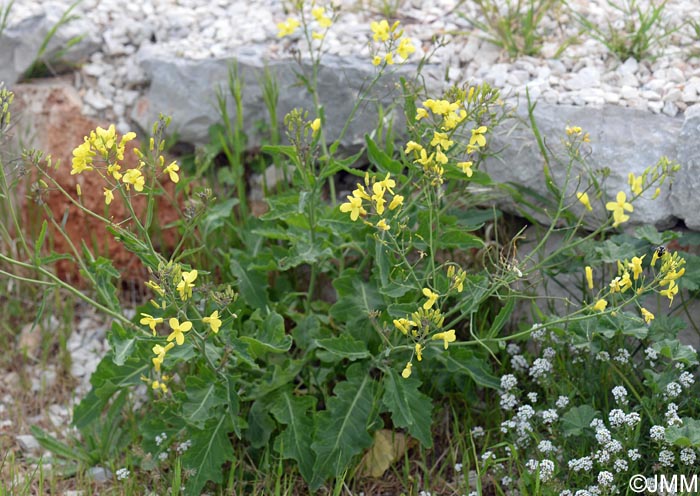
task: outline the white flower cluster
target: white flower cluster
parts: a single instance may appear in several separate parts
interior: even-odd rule
[[[166,433],[163,432],[162,434],[156,435],[155,440],[157,446],[160,446],[167,438],[167,437]]]
[[[681,463],[688,465],[694,465],[696,460],[696,453],[692,448],[686,447],[681,450],[680,455],[680,459]]]
[[[665,414],[665,416],[668,426],[682,426],[682,421],[678,415],[678,406],[673,402],[668,404],[667,411]]]
[[[665,429],[663,426],[659,425],[655,425],[650,428],[650,438],[654,441],[660,442],[664,440],[665,436]]]
[[[693,375],[688,371],[684,372],[680,375],[679,380],[680,384],[685,388],[689,388],[693,385],[695,381]]]
[[[116,471],[116,476],[117,480],[125,480],[129,477],[130,473],[131,472],[127,469],[125,468],[121,468]]]
[[[627,393],[628,394],[624,386],[617,386],[612,389],[612,393],[614,398],[618,405],[628,405]]]
[[[671,382],[666,386],[665,395],[667,397],[673,399],[677,398],[681,394],[682,390],[681,385],[675,382]]]
[[[535,379],[539,379],[545,377],[551,373],[553,367],[550,361],[545,358],[538,358],[533,362],[532,366],[529,371],[529,375]]]
[[[509,391],[517,386],[517,378],[512,374],[506,374],[501,377],[501,388],[505,391]]]
[[[192,443],[191,440],[187,440],[183,442],[178,444],[176,448],[177,453],[181,455],[187,451],[191,446]]]

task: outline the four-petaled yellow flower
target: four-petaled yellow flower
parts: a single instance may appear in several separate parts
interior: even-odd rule
[[[192,322],[186,321],[180,323],[177,318],[169,318],[169,324],[172,329],[172,331],[168,337],[167,336],[167,341],[170,342],[174,340],[178,345],[182,345],[184,342],[184,333],[192,329]]]
[[[107,188],[103,188],[104,192],[105,199],[105,203],[106,205],[110,205],[114,198],[114,196],[112,190]]]
[[[393,319],[393,323],[397,329],[405,335],[407,335],[411,328],[417,325],[414,321],[409,320],[405,318],[401,318],[399,319]]]
[[[143,175],[140,170],[136,169],[130,169],[122,176],[122,180],[126,185],[128,191],[129,185],[133,185],[136,191],[141,192],[145,184],[145,179]]]
[[[389,205],[389,210],[394,210],[403,204],[404,198],[402,195],[395,195]]]
[[[159,344],[154,345],[152,349],[153,353],[157,356],[152,359],[153,364],[156,371],[160,373],[161,366],[164,360],[166,353],[176,345],[171,342],[164,347]]]
[[[390,225],[386,223],[385,219],[379,219],[381,220],[377,222],[376,227],[382,231],[386,231],[390,230]]]
[[[385,55],[384,60],[387,65],[393,65],[394,63],[393,54],[390,52],[389,52]]]
[[[401,40],[396,51],[399,56],[404,60],[406,60],[416,50],[410,38],[406,37]]]
[[[646,255],[640,257],[636,256],[632,258],[630,263],[628,263],[628,268],[633,271],[633,279],[636,281],[639,277],[643,271],[642,262]]]
[[[163,171],[164,173],[169,175],[170,180],[174,183],[178,183],[179,181],[179,176],[176,171],[179,171],[179,167],[176,161],[173,161],[173,162],[166,167],[165,167]]]
[[[472,135],[469,141],[469,145],[473,146],[475,145],[479,147],[484,147],[486,144],[486,140],[484,135],[488,130],[487,126],[481,126],[471,131]]]
[[[382,63],[382,59],[379,55],[375,55],[372,60],[372,64],[375,66],[377,66],[381,64]]]
[[[590,203],[589,197],[587,193],[586,192],[580,193],[582,192],[577,192],[576,195],[578,199],[584,206],[588,211],[592,211],[593,209]]]
[[[592,269],[590,266],[586,266],[585,269],[585,275],[588,286],[589,289],[593,289],[593,274]]]
[[[412,362],[408,362],[403,370],[401,374],[404,379],[408,379],[410,377],[411,373],[412,366]]]
[[[150,315],[145,313],[141,313],[142,319],[140,320],[140,324],[149,326],[154,336],[156,335],[156,325],[163,322],[163,318],[159,317],[155,318]]]
[[[594,304],[593,309],[601,312],[605,311],[606,308],[608,303],[605,299],[600,299]]]
[[[290,17],[284,22],[277,23],[278,33],[277,37],[281,38],[293,34],[296,28],[300,26],[300,22],[295,19]]]
[[[655,318],[653,314],[644,308],[642,306],[641,311],[641,313],[646,323],[649,324]]]
[[[182,301],[184,301],[192,296],[192,289],[194,286],[194,282],[196,279],[198,274],[197,270],[193,270],[188,272],[182,272],[181,276],[182,280],[178,284],[176,288],[180,295]]]
[[[617,193],[616,202],[610,202],[606,203],[606,209],[613,212],[613,218],[614,220],[613,227],[616,227],[620,224],[629,220],[629,216],[624,213],[625,211],[632,212],[634,207],[626,201],[626,194],[622,191]]]
[[[471,161],[465,161],[463,162],[458,162],[457,165],[467,177],[472,177],[473,173],[472,168],[473,162]]]
[[[428,299],[423,305],[423,309],[428,310],[434,305],[438,298],[439,294],[432,291],[428,288],[423,288],[422,291],[423,295]]]
[[[674,297],[678,292],[679,288],[675,281],[676,280],[671,280],[667,289],[663,290],[660,291],[660,294],[669,298],[669,307],[670,307],[673,301]]]
[[[202,318],[203,322],[209,325],[212,331],[216,334],[219,330],[223,322],[219,319],[218,310],[213,312],[210,316]]]
[[[407,155],[412,152],[415,152],[416,157],[418,155],[417,154],[421,152],[423,148],[420,144],[413,141],[409,141],[406,145],[404,152]]]
[[[329,28],[332,24],[332,20],[325,16],[325,9],[322,7],[316,7],[318,8],[313,8],[311,12],[313,17],[315,18],[319,25],[321,27],[325,29]]]
[[[370,28],[373,34],[374,41],[381,41],[383,42],[388,41],[390,33],[390,27],[387,20],[381,20],[380,22],[372,21],[370,24]]]
[[[84,142],[73,150],[73,154],[71,175],[79,174],[85,171],[89,171],[93,170],[92,163],[92,159],[96,154],[91,148],[90,142],[86,138]]]
[[[436,333],[436,334],[432,336],[431,340],[443,340],[444,349],[448,349],[448,343],[456,341],[455,329],[452,329],[445,332]]]
[[[360,215],[364,215],[368,212],[363,208],[362,202],[362,198],[354,194],[353,196],[346,196],[349,201],[340,205],[340,211],[345,213],[349,212],[352,221],[356,221]]]

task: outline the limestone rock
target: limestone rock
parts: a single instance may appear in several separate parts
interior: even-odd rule
[[[672,160],[676,158],[675,145],[676,137],[680,131],[682,120],[610,105],[600,108],[553,105],[541,102],[536,105],[534,113],[539,130],[545,142],[558,156],[566,158],[563,141],[566,125],[579,126],[590,135],[590,156],[586,159],[592,170],[610,167],[610,175],[604,183],[605,194],[612,200],[621,189],[629,194],[628,173],[641,174],[645,168],[656,163],[663,154]],[[530,188],[543,195],[549,196],[544,180],[543,161],[532,133],[527,122],[527,107],[521,106],[516,110],[520,120],[505,123],[492,139],[491,146],[493,150],[503,149],[499,156],[486,161],[485,169],[495,181],[503,181]],[[671,207],[667,182],[659,198],[652,200],[642,197],[635,202],[635,209],[629,225],[649,223],[662,228],[675,224],[674,212]],[[563,185],[565,177],[565,162],[552,161],[550,165],[554,179],[559,186]],[[575,210],[582,208],[576,200],[577,182],[575,176],[567,192]],[[595,211],[587,217],[602,219],[608,215],[602,204],[593,202]],[[517,210],[515,205],[504,203],[504,209]],[[700,213],[700,207],[695,206],[695,211]]]
[[[678,137],[677,148],[678,158],[681,168],[673,185],[673,194],[671,198],[671,203],[673,207],[673,213],[684,220],[687,227],[694,230],[700,230],[700,180],[700,103],[688,108],[685,113],[685,118]]]

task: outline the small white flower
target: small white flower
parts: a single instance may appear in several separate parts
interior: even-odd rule
[[[547,482],[552,478],[555,468],[554,462],[550,460],[546,459],[541,461],[539,467],[540,471],[539,473],[539,477],[542,482]]]
[[[454,466],[454,471],[458,473],[462,471],[462,467],[463,467],[462,463],[456,463]]]
[[[600,445],[604,445],[610,442],[612,439],[610,431],[606,428],[601,426],[597,428],[595,435],[596,439]]]
[[[158,456],[158,457],[160,461],[164,461],[167,459],[169,455],[167,451],[165,452],[161,452]]]
[[[662,466],[669,467],[673,466],[675,462],[675,456],[673,452],[669,450],[663,450],[659,452],[659,462]]]
[[[559,416],[556,411],[557,410],[552,409],[548,409],[540,412],[539,414],[541,417],[544,424],[548,425],[552,424],[558,420]]]
[[[693,385],[695,381],[693,375],[688,371],[684,372],[680,375],[679,380],[680,384],[685,388],[689,388]]]
[[[515,343],[510,343],[506,348],[507,353],[512,356],[519,354],[521,350],[520,346]]]
[[[487,451],[483,453],[481,457],[483,461],[487,461],[489,459],[493,459],[495,460],[496,458],[495,453],[494,455],[491,451]]]
[[[160,446],[167,438],[167,437],[166,433],[163,432],[162,434],[156,435],[155,440],[157,446]]]
[[[617,386],[612,389],[612,393],[614,398],[618,405],[627,405],[628,402],[627,397],[627,392],[624,386]]]
[[[609,414],[609,421],[611,426],[615,428],[622,426],[625,422],[626,418],[626,414],[620,409],[612,409]]]
[[[191,446],[192,443],[191,440],[187,440],[177,445],[176,449],[177,453],[181,455],[182,454],[186,452]]]
[[[692,448],[686,447],[681,450],[680,455],[680,459],[681,463],[688,465],[694,465],[696,460],[696,453]]]
[[[538,396],[536,392],[531,392],[527,394],[528,400],[533,404],[537,402],[537,400]]]
[[[511,486],[513,482],[512,478],[508,476],[504,476],[501,480],[501,485],[504,486]]]
[[[619,348],[614,358],[615,361],[622,364],[626,364],[628,363],[630,358],[630,354],[627,350],[623,348]]]
[[[628,464],[626,460],[622,459],[616,459],[614,463],[614,468],[616,472],[624,472],[628,470]]]
[[[518,401],[514,394],[510,393],[503,393],[500,398],[500,405],[501,409],[507,411],[512,410],[518,405]]]
[[[116,476],[117,480],[125,480],[129,477],[130,473],[131,472],[127,469],[125,468],[121,468],[116,471]]]
[[[601,351],[596,354],[596,359],[603,362],[607,362],[610,360],[610,356],[608,352],[604,351]]]
[[[652,361],[657,360],[658,356],[658,352],[654,349],[650,347],[649,347],[645,350],[645,354],[648,361]]]
[[[609,452],[613,454],[617,453],[623,450],[623,447],[620,441],[614,439],[610,441],[610,442],[606,444],[604,448]]]
[[[550,360],[554,358],[556,354],[555,350],[551,347],[548,347],[543,350],[542,354],[543,358]]]
[[[535,416],[535,410],[529,405],[524,405],[519,407],[517,411],[516,418],[522,422],[525,422]]]
[[[524,356],[520,355],[514,355],[511,359],[511,365],[514,370],[518,372],[524,372],[528,370],[529,366],[527,361]]]
[[[483,437],[485,434],[484,428],[480,426],[476,426],[471,429],[471,433],[472,437],[476,439],[479,438]]]
[[[650,438],[655,441],[659,442],[664,440],[665,434],[665,429],[663,426],[659,425],[655,425],[650,428]]]
[[[627,451],[627,455],[630,461],[636,461],[640,459],[641,455],[638,449],[631,449]]]
[[[572,491],[567,489],[568,490],[564,490],[559,493],[559,496],[573,496],[573,495]]]
[[[538,461],[534,459],[529,459],[526,463],[526,468],[532,473],[534,473],[537,469],[539,465]]]
[[[540,341],[546,338],[546,328],[544,327],[540,324],[536,323],[531,328],[531,339],[535,341]]]
[[[507,374],[502,376],[500,381],[501,387],[504,391],[509,391],[517,386],[517,378],[512,374]]]
[[[562,409],[569,405],[569,398],[565,396],[559,396],[555,404],[556,408]]]
[[[535,379],[538,379],[547,376],[552,370],[552,365],[550,361],[544,358],[539,358],[534,361],[532,366],[529,371],[529,375]]]
[[[593,458],[597,460],[601,465],[605,465],[610,459],[610,454],[608,451],[604,450],[599,450],[595,453]]]
[[[613,482],[614,478],[612,473],[607,471],[601,471],[598,475],[597,480],[598,484],[603,487],[609,487]]]
[[[590,472],[593,467],[593,463],[591,458],[587,456],[577,459],[573,459],[568,462],[568,465],[570,469],[576,472],[582,471],[586,472]]]
[[[666,387],[666,391],[665,393],[667,397],[672,398],[676,398],[681,394],[682,390],[681,386],[678,383],[674,382],[670,382]]]
[[[556,450],[555,446],[553,444],[550,440],[543,440],[538,443],[538,445],[537,449],[541,452],[547,454],[545,453],[555,452]]]
[[[625,419],[625,423],[626,423],[628,427],[633,427],[637,425],[641,420],[640,414],[636,412],[632,412],[628,414],[627,414]]]

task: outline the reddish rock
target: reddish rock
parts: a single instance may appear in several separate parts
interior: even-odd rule
[[[103,191],[104,181],[95,171],[74,175],[70,174],[73,149],[83,142],[84,137],[98,126],[106,128],[112,123],[98,121],[82,115],[80,98],[76,90],[68,83],[57,79],[18,85],[12,89],[16,95],[13,114],[17,126],[15,134],[21,133],[25,146],[30,146],[51,155],[54,164],[60,161],[59,167],[50,173],[64,189],[77,199],[76,185],[80,184],[83,204],[91,210],[116,222],[122,222],[128,215],[127,209],[116,192],[113,203],[106,209]],[[109,257],[127,284],[143,280],[146,273],[138,258],[127,250],[108,233],[104,222],[87,214],[73,205],[60,191],[54,190],[43,196],[57,222],[64,223],[70,241],[80,251],[83,240],[94,254]],[[29,230],[36,233],[45,215],[43,209],[27,199],[23,206],[24,219]],[[177,219],[177,210],[163,197],[158,198],[154,223],[163,226]],[[80,280],[77,267],[69,261],[63,260],[56,263],[56,270],[60,277],[75,282]],[[70,242],[55,229],[51,228],[50,235],[51,250],[60,253],[71,253]],[[122,170],[138,166],[138,160],[132,149],[139,146],[138,139],[128,143]],[[157,242],[166,250],[175,246],[176,233],[171,230],[163,231]],[[146,196],[138,195],[131,198],[135,210],[141,218],[146,206]],[[174,185],[168,180],[164,182],[170,194],[174,194]]]

